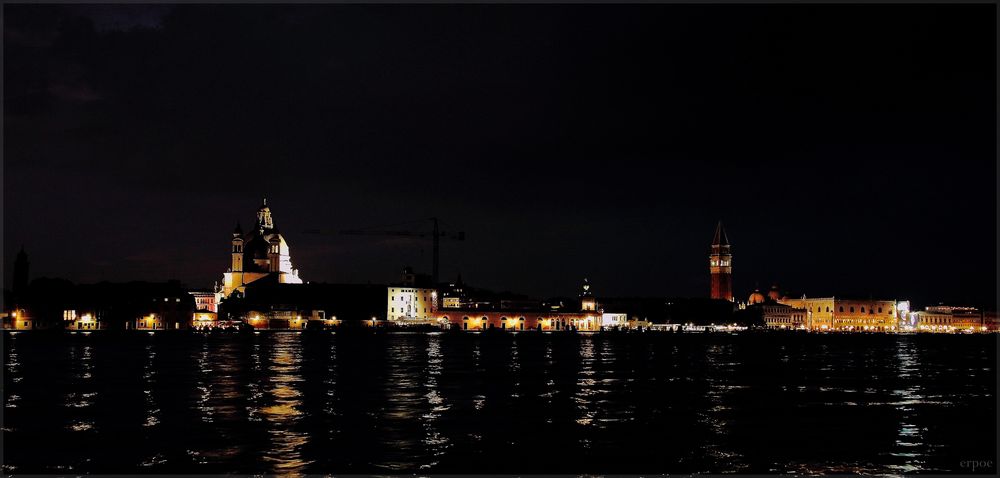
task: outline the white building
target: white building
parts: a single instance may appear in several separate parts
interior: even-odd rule
[[[628,328],[628,316],[624,313],[602,313],[601,326],[607,328]]]
[[[405,322],[432,321],[437,309],[437,294],[435,289],[400,286],[388,286],[387,291],[387,303],[386,316],[389,321]]]

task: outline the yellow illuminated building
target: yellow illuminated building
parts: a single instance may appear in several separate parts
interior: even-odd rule
[[[33,330],[35,327],[35,322],[33,318],[29,316],[26,310],[22,308],[15,308],[9,312],[3,321],[3,328],[10,330]]]
[[[961,332],[966,333],[987,331],[983,314],[977,309],[970,307],[936,306],[929,306],[923,311],[914,312],[916,330],[920,332],[928,332],[951,333]]]
[[[161,317],[154,313],[137,318],[135,322],[135,330],[165,330],[167,325],[162,316]]]
[[[84,331],[99,330],[103,328],[101,322],[97,313],[80,311],[79,313],[75,310],[63,310],[63,322],[65,330],[75,330]]]
[[[218,318],[217,313],[207,310],[197,310],[192,315],[192,327],[199,330],[212,328],[218,326]]]
[[[812,330],[851,331],[896,331],[899,325],[896,313],[896,302],[884,300],[864,300],[844,299],[832,297],[828,298],[804,298],[798,299],[784,298],[779,302],[793,307],[806,310],[805,328]]]
[[[531,330],[540,331],[600,331],[606,320],[626,325],[625,314],[605,314],[598,304],[590,289],[589,281],[584,279],[578,310],[557,310],[538,307],[532,308],[502,308],[489,310],[472,308],[442,309],[435,316],[436,322],[444,326],[465,331],[476,331],[497,330],[518,332]]]

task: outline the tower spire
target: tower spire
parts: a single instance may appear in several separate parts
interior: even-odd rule
[[[712,245],[724,245],[728,246],[729,244],[728,238],[721,220],[720,220],[717,225],[713,240]]]

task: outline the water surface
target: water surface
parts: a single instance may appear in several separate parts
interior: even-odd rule
[[[273,332],[243,336],[176,333],[118,335],[22,333],[4,336],[4,473],[677,473],[710,472],[969,473],[968,460],[992,461],[974,472],[996,473],[996,336],[767,334],[661,334],[627,335],[390,333],[378,335]]]

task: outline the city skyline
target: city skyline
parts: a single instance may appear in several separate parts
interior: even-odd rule
[[[996,304],[995,100],[995,61],[993,17],[968,8],[929,5],[905,9],[813,6],[714,9],[710,6],[598,6],[570,9],[557,6],[442,6],[180,7],[5,6],[6,75],[4,277],[10,280],[15,255],[23,243],[32,258],[32,276],[66,277],[77,282],[178,279],[192,286],[209,287],[225,268],[230,230],[265,194],[272,200],[303,277],[316,282],[386,282],[405,264],[430,273],[431,245],[426,239],[307,236],[309,228],[352,229],[407,223],[437,216],[468,235],[466,241],[441,246],[441,281],[462,277],[484,287],[542,296],[574,294],[578,278],[587,277],[607,296],[706,296],[710,284],[705,264],[715,224],[721,219],[733,244],[733,292],[737,299],[775,284],[792,295],[906,298],[918,303]]]

